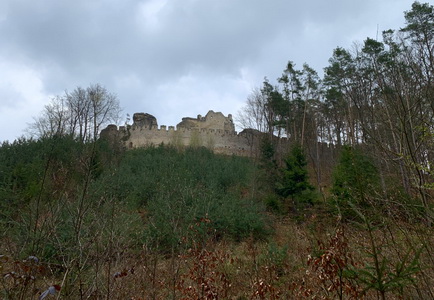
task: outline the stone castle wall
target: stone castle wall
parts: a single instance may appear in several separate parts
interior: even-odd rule
[[[126,127],[122,126],[118,128],[116,125],[110,125],[105,129],[101,131],[101,137],[110,139],[121,140],[126,148],[146,147],[151,145],[170,144],[176,146],[191,146],[198,147],[203,146],[212,150],[216,153],[231,155],[246,156],[253,157],[257,155],[258,147],[261,133],[255,130],[249,129],[245,130],[238,134],[235,129],[231,115],[225,116],[220,112],[209,111],[204,118],[200,115],[196,118],[183,118],[181,122],[175,127],[162,125],[159,127],[156,118],[152,115],[141,113],[136,113],[133,117],[133,125]]]

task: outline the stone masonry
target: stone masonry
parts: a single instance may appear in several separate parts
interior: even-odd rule
[[[158,127],[157,119],[152,115],[144,113],[135,113],[133,116],[133,124],[127,127],[123,126],[110,125],[101,131],[101,137],[122,142],[126,148],[146,147],[152,145],[169,144],[178,147],[187,146],[198,147],[203,146],[212,150],[216,153],[222,154],[255,157],[257,153],[261,132],[251,129],[246,129],[237,134],[233,121],[232,115],[225,116],[220,112],[215,112],[211,110],[203,117],[199,115],[195,118],[186,117],[175,127],[162,125]]]

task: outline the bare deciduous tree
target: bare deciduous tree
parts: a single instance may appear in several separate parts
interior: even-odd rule
[[[264,96],[259,88],[255,88],[248,97],[246,104],[241,111],[239,111],[237,115],[236,120],[243,128],[250,128],[255,129],[262,132],[268,132],[268,126],[266,118],[267,112],[267,100]]]
[[[121,109],[117,97],[99,84],[92,85],[85,89],[80,87],[71,92],[66,91],[64,95],[53,98],[51,102],[45,106],[40,116],[35,119],[34,123],[30,124],[28,131],[32,136],[41,137],[47,137],[55,135],[70,135],[78,139],[82,142],[87,142],[97,140],[100,129],[105,125],[111,122],[118,122]]]

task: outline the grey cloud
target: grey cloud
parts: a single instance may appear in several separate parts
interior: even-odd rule
[[[147,110],[176,117],[172,124],[190,111],[201,108],[231,110],[243,104],[249,89],[236,87],[242,79],[241,70],[248,70],[251,87],[260,85],[264,75],[273,80],[279,76],[288,60],[294,60],[299,67],[305,61],[318,70],[326,66],[333,49],[337,46],[349,47],[354,39],[363,40],[367,31],[375,34],[376,25],[391,15],[397,16],[396,20],[403,22],[403,10],[410,8],[412,1],[408,0],[332,0],[300,1],[278,0],[269,1],[257,0],[111,0],[41,1],[19,0],[6,0],[5,10],[0,16],[0,58],[26,64],[35,71],[42,82],[44,91],[47,96],[99,82],[118,95],[126,112],[132,113],[137,110]],[[13,99],[14,91],[0,91],[5,99]],[[189,77],[193,78],[188,83],[181,79]]]

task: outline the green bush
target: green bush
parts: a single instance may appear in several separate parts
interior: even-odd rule
[[[281,197],[273,193],[268,193],[270,194],[265,195],[264,200],[267,210],[272,211],[270,212],[276,213],[278,214],[283,213],[282,201]]]

